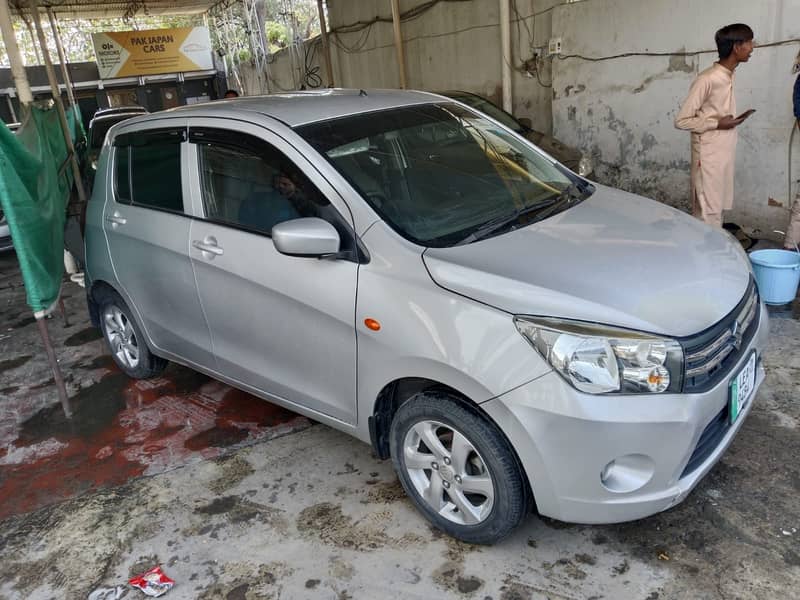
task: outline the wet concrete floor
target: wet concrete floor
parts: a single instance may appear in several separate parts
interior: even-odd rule
[[[763,357],[767,378],[741,431],[724,457],[682,504],[666,512],[631,523],[608,526],[569,525],[531,515],[515,535],[493,547],[468,546],[432,530],[407,501],[388,461],[374,460],[368,446],[321,425],[312,425],[184,369],[171,366],[164,378],[143,384],[124,380],[107,362],[105,349],[77,318],[83,304],[80,289],[68,291],[68,304],[77,321],[65,330],[57,318],[50,323],[82,422],[70,427],[59,414],[47,367],[20,291],[6,284],[0,260],[0,491],[4,517],[0,522],[0,598],[51,599],[143,598],[125,585],[128,578],[158,563],[178,583],[164,598],[204,600],[434,598],[479,600],[568,599],[704,600],[800,598],[800,402],[800,302],[771,309],[771,339]]]
[[[59,502],[91,490],[122,484],[134,477],[159,473],[193,461],[218,457],[225,451],[310,426],[307,419],[181,366],[171,364],[160,378],[134,381],[119,371],[110,356],[98,330],[89,323],[83,288],[69,281],[63,283],[69,326],[65,327],[59,314],[47,322],[67,385],[74,416],[67,420],[60,405],[36,325],[26,304],[18,273],[14,274],[12,254],[0,255],[0,455],[0,519]]]

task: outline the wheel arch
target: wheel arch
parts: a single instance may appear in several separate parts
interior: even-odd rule
[[[384,460],[390,458],[389,437],[393,418],[400,406],[420,392],[431,392],[444,394],[466,409],[490,423],[504,439],[519,467],[519,472],[525,474],[524,483],[532,505],[535,509],[535,499],[527,473],[517,451],[508,436],[492,417],[477,403],[460,391],[449,385],[435,380],[422,377],[406,377],[393,380],[383,387],[375,399],[372,415],[368,418],[370,439],[376,456]]]

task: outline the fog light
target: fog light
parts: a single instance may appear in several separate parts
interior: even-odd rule
[[[635,491],[647,484],[653,476],[655,468],[655,463],[649,456],[638,454],[630,454],[611,460],[602,470],[600,476],[602,485],[611,492],[620,493],[627,493]]]

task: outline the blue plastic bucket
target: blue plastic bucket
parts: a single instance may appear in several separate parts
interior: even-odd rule
[[[755,276],[761,296],[765,303],[776,305],[789,303],[795,299],[800,281],[800,256],[797,252],[777,249],[753,251],[749,256],[752,264]]]

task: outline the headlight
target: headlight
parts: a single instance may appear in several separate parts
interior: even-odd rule
[[[589,175],[593,172],[593,162],[591,158],[585,155],[583,155],[580,160],[578,166],[578,175],[585,177]]]
[[[518,330],[563,378],[579,391],[593,394],[612,393],[632,394],[674,392],[680,391],[683,368],[683,353],[680,344],[673,340],[633,331],[566,320],[529,317],[515,317],[514,321]]]

